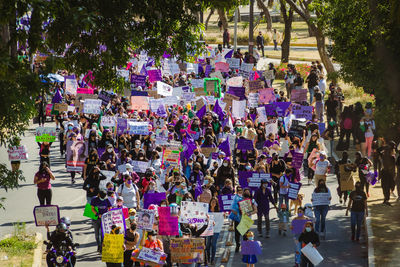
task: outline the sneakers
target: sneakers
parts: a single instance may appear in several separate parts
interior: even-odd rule
[[[76,180],[75,182],[75,179],[71,179],[71,184],[75,184]]]
[[[240,245],[236,245],[235,253],[238,253],[240,248]]]

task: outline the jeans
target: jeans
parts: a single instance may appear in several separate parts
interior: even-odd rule
[[[95,237],[98,248],[100,248],[102,245],[102,233],[101,224],[101,220],[99,217],[98,220],[93,220],[93,225],[95,233]]]
[[[289,203],[288,194],[279,194],[279,207],[281,207],[282,202],[283,204],[283,199],[287,207],[289,207]]]
[[[270,225],[269,212],[259,213],[258,211],[257,216],[257,225],[258,233],[261,234],[262,234],[262,219],[264,216],[265,222],[266,233],[269,233],[270,229]]]
[[[47,205],[51,205],[52,194],[52,190],[50,189],[38,189],[37,194],[40,204],[40,206]]]
[[[277,40],[273,40],[274,46],[274,50],[278,50],[277,45]]]
[[[329,208],[329,206],[327,205],[319,205],[314,207],[314,214],[316,219],[315,226],[315,230],[316,232],[325,232],[325,221]],[[320,230],[320,223],[321,225],[321,231]]]
[[[216,250],[217,243],[219,236],[220,233],[214,233],[214,235],[212,236],[208,236],[207,239],[206,249],[207,255],[209,261],[212,262],[215,260]]]
[[[364,218],[364,211],[360,212],[351,211],[351,226],[352,236],[355,236],[357,240],[360,236],[361,226],[362,222]],[[357,227],[357,232],[356,229],[356,225]]]
[[[235,221],[234,221],[235,237],[235,239],[236,247],[240,247],[240,240],[241,236],[237,229],[237,227],[239,224],[239,222]]]
[[[313,101],[314,95],[314,88],[312,87],[311,89],[309,86],[308,90],[310,95],[309,102],[310,105]]]

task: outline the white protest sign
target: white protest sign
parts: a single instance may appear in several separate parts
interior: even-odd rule
[[[128,129],[130,134],[144,135],[148,135],[149,133],[149,122],[142,122],[128,121]]]
[[[117,76],[120,77],[124,78],[126,80],[124,81],[129,81],[130,79],[130,75],[129,70],[123,69],[118,69],[117,72]]]
[[[193,73],[198,74],[198,64],[192,63],[186,63],[186,67],[187,73],[195,72]]]
[[[242,87],[243,85],[243,77],[241,76],[237,76],[239,77],[235,77],[228,79],[226,83],[228,87]]]
[[[150,108],[152,112],[157,112],[157,110],[160,106],[164,105],[164,99],[160,99],[162,98],[158,99],[150,99],[149,102]]]
[[[278,123],[276,119],[271,119],[267,121],[265,125],[265,131],[267,137],[270,133],[272,133],[276,135],[278,132]]]
[[[205,223],[207,217],[209,205],[208,203],[196,202],[192,202],[182,201],[181,204],[181,214],[179,218],[179,222],[183,223],[196,224],[201,224]]]
[[[78,84],[76,80],[74,79],[65,79],[65,90],[67,94],[76,95],[77,93]]]
[[[104,127],[114,127],[116,124],[116,117],[112,116],[103,116],[101,119],[101,125]]]
[[[196,97],[195,93],[193,92],[184,92],[181,97],[181,99],[187,102],[189,102],[193,101]]]
[[[172,96],[173,88],[173,87],[167,84],[160,81],[157,81],[157,92],[159,95],[166,96]]]
[[[301,249],[301,251],[311,262],[314,266],[318,265],[319,263],[323,261],[323,258],[318,251],[314,247],[311,242]]]
[[[233,69],[239,69],[240,67],[240,59],[238,58],[227,58],[226,61],[229,65],[230,68]]]
[[[162,252],[148,248],[144,247],[142,247],[137,258],[140,260],[144,261],[153,262],[158,264],[160,261],[160,259],[163,254]]]
[[[193,88],[204,88],[204,79],[192,79],[191,82]]]
[[[249,63],[244,63],[244,61],[241,65],[239,72],[239,73],[245,77],[249,77],[249,75],[253,68],[253,64]]]
[[[324,205],[330,205],[331,194],[329,193],[315,193],[315,191],[312,195],[312,202],[313,206]]]
[[[178,103],[178,97],[176,96],[170,96],[163,98],[164,101],[163,102],[164,104],[170,106],[179,104]]]
[[[125,220],[123,215],[123,211],[120,207],[120,209],[114,209],[109,211],[105,213],[101,216],[101,220],[102,230],[103,234],[108,233],[106,234],[110,234],[112,230],[112,226],[115,225],[120,228],[119,234],[125,234]]]
[[[185,91],[182,89],[185,87],[174,87],[173,89],[172,96],[176,96],[181,97],[182,95]]]
[[[46,206],[35,206],[34,209],[34,214],[35,222],[36,226],[44,226],[47,224],[51,226],[56,226],[59,222],[59,207],[56,205],[48,205]]]
[[[84,104],[84,113],[89,114],[99,114],[101,113],[101,109],[102,101],[101,99],[85,99]]]
[[[114,171],[100,170],[100,173],[104,175],[107,178],[103,180],[100,180],[99,188],[102,189],[106,189],[106,186],[109,181],[110,183],[112,178],[115,174],[115,172]]]
[[[224,213],[222,212],[211,212],[210,215],[212,215],[215,223],[214,228],[214,233],[219,233],[223,230],[222,229],[224,222]]]
[[[233,100],[232,101],[232,116],[235,118],[243,118],[245,117],[246,101],[246,100],[239,101]]]
[[[263,106],[261,107],[259,107],[255,110],[257,110],[258,117],[258,121],[262,123],[267,121],[267,117],[265,107]]]
[[[132,167],[134,172],[135,171],[137,173],[145,173],[147,168],[149,168],[150,162],[136,161],[131,161]]]
[[[257,93],[249,93],[248,98],[248,106],[253,108],[258,107],[258,102],[259,94]]]
[[[143,209],[139,211],[138,212],[136,216],[137,216],[137,227],[138,229],[151,230],[153,229],[153,225],[155,216],[155,210]]]
[[[214,219],[213,215],[210,215],[209,217],[209,221],[206,229],[200,236],[204,237],[211,236],[214,234]],[[207,223],[207,222],[203,224],[203,225]]]

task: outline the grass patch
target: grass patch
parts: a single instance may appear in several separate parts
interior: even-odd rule
[[[364,107],[367,102],[371,102],[374,104],[375,100],[373,95],[368,94],[364,92],[362,88],[358,87],[353,86],[355,85],[344,83],[343,81],[339,81],[339,85],[342,89],[343,93],[345,97],[345,105],[351,105],[360,102]]]

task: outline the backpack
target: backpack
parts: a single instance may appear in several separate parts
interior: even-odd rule
[[[343,128],[347,130],[350,130],[352,127],[352,122],[351,118],[345,118],[344,122],[343,123]]]

